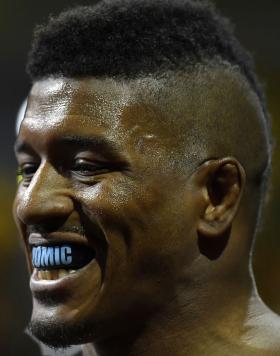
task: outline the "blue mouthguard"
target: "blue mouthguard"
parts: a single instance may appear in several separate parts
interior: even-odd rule
[[[50,246],[33,246],[32,251],[32,266],[41,269],[77,269],[82,267],[89,263],[95,256],[95,251],[87,245],[77,244],[66,244],[68,245]]]
[[[33,247],[32,252],[32,262],[33,266],[38,268],[47,267],[63,267],[68,266],[73,262],[72,254],[72,250],[71,246],[64,245],[66,246],[43,246]]]

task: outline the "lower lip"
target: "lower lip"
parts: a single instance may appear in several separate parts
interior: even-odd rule
[[[32,292],[38,294],[42,293],[46,294],[49,293],[53,293],[73,290],[80,285],[81,279],[85,279],[85,282],[89,280],[88,278],[91,277],[98,272],[98,266],[95,258],[92,261],[82,268],[73,273],[67,275],[55,280],[39,280],[34,277],[36,272],[34,269],[31,276],[30,281],[30,288]]]

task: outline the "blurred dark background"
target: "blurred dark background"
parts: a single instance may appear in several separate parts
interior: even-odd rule
[[[47,20],[49,14],[56,14],[66,7],[78,4],[92,4],[92,1],[82,1],[50,0],[46,1],[16,0],[0,0],[1,50],[0,62],[1,80],[0,130],[1,135],[0,146],[0,159],[1,163],[0,180],[0,279],[1,283],[0,304],[1,311],[0,324],[0,354],[15,356],[24,354],[31,356],[40,355],[37,347],[23,332],[31,312],[31,299],[28,286],[28,278],[25,263],[11,215],[12,203],[15,187],[15,173],[16,167],[13,155],[14,127],[16,115],[21,102],[26,96],[30,88],[30,84],[25,72],[26,57],[32,36],[32,30],[35,25]],[[273,130],[276,141],[280,139],[280,107],[278,103],[280,76],[280,2],[273,0],[263,1],[259,0],[251,1],[237,0],[233,1],[223,0],[216,0],[217,7],[236,24],[236,35],[241,41],[254,55],[258,74],[265,85],[269,106],[273,121]],[[280,314],[280,220],[277,215],[280,210],[280,151],[277,143],[274,154],[273,185],[265,212],[264,224],[257,238],[254,255],[254,268],[258,288],[260,294],[269,307]]]

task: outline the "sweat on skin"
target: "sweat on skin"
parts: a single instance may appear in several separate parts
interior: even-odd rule
[[[279,340],[271,333],[269,346],[264,342],[260,345],[257,340],[266,338],[253,319],[258,313],[266,325],[273,325],[273,331],[279,323],[278,319],[259,299],[250,268],[250,247],[259,211],[260,194],[254,178],[265,170],[269,154],[262,113],[256,97],[238,74],[221,68],[209,72],[201,68],[197,82],[197,74],[188,74],[184,95],[179,89],[167,90],[166,82],[149,78],[127,82],[92,78],[74,79],[59,78],[39,81],[32,88],[25,117],[17,140],[31,144],[33,152],[18,153],[19,164],[23,164],[28,156],[36,167],[29,182],[22,180],[15,203],[15,216],[23,238],[26,242],[25,225],[41,222],[45,223],[54,218],[63,225],[85,224],[87,241],[96,249],[96,261],[68,286],[69,298],[48,308],[34,292],[32,322],[49,333],[51,340],[62,326],[68,341],[87,344],[87,350],[95,348],[100,355],[195,355],[208,349],[214,354],[253,355],[279,351]],[[93,176],[70,175],[65,157],[66,153],[71,158],[111,163]],[[66,146],[64,138],[78,136],[105,137],[113,146],[111,150]],[[106,246],[99,246],[100,240],[95,235],[98,226],[102,231]],[[101,262],[99,251],[106,250],[105,266]],[[254,316],[248,313],[254,304]],[[250,331],[243,330],[244,325],[250,325]],[[27,259],[31,260],[26,245]],[[223,90],[227,82],[227,93]]]

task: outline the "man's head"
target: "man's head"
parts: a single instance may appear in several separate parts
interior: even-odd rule
[[[255,77],[249,57],[234,37],[226,22],[209,6],[202,2],[184,1],[103,1],[93,7],[83,7],[65,12],[37,30],[27,68],[33,82],[26,113],[16,145],[21,181],[15,203],[15,217],[24,241],[30,270],[33,274],[31,280],[34,305],[30,329],[43,341],[53,345],[78,344],[143,327],[150,315],[159,311],[175,298],[182,277],[188,275],[191,284],[193,274],[204,269],[207,276],[211,260],[214,273],[234,269],[239,256],[248,256],[266,188],[271,156],[270,128],[262,92]],[[68,248],[74,263],[63,266],[61,253]],[[242,241],[231,238],[242,231],[249,237]],[[89,256],[79,261],[75,256]]]

